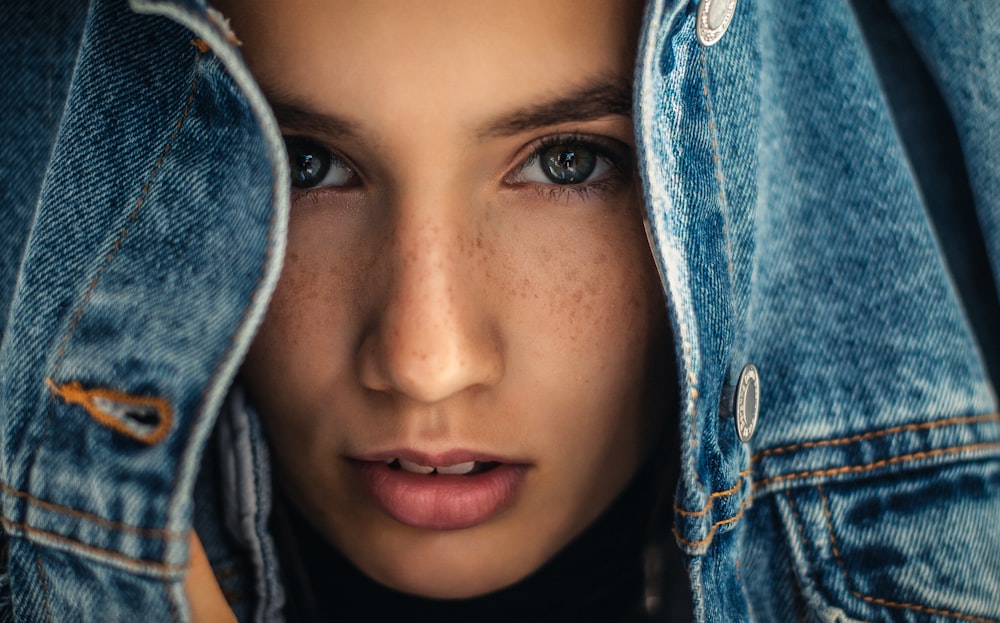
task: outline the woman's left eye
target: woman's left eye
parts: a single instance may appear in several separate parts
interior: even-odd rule
[[[537,184],[560,187],[583,187],[618,174],[624,173],[624,167],[619,162],[619,157],[613,149],[596,144],[592,141],[569,137],[561,138],[557,138],[543,142],[515,173],[509,182],[513,184]]]
[[[293,187],[301,189],[328,187],[347,187],[356,184],[358,180],[356,172],[339,158],[324,147],[309,139],[301,137],[286,137],[285,141],[291,175],[291,183]]]

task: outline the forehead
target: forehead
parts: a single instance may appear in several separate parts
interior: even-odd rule
[[[502,2],[455,0],[406,1],[298,0],[243,2],[232,1],[219,3],[245,44],[243,52],[258,80],[271,92],[284,94],[311,108],[362,111],[369,118],[397,116],[404,107],[414,123],[439,121],[440,114],[464,114],[486,118],[503,112],[505,108],[552,97],[570,88],[600,79],[628,81],[631,75],[640,3],[599,0],[509,0]]]

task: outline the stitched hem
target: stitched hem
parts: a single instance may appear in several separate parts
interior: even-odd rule
[[[0,523],[6,531],[13,535],[20,534],[30,537],[35,537],[34,541],[42,544],[46,541],[57,543],[76,549],[85,551],[92,555],[124,565],[130,569],[153,572],[158,576],[162,576],[169,579],[175,579],[182,576],[187,570],[187,565],[175,565],[133,558],[117,552],[90,545],[69,537],[36,528],[26,524],[13,522],[5,518],[0,517]]]
[[[804,442],[763,450],[752,455],[751,462],[755,463],[764,457],[794,452],[803,449],[844,445],[886,436],[902,432],[912,432],[932,429],[955,425],[980,423],[992,420],[1000,421],[1000,414],[995,413],[976,416],[966,416],[950,418],[929,422],[912,423],[835,439]]]
[[[968,452],[972,452],[989,449],[1000,449],[1000,441],[954,446],[896,456],[860,465],[851,465],[839,467],[806,471],[781,475],[756,481],[753,486],[755,491],[772,484],[813,477],[825,477],[868,472],[891,466],[914,461]]]
[[[680,508],[675,502],[673,509],[676,514],[686,517],[692,517],[703,516],[712,510],[716,499],[730,496],[736,492],[740,491],[745,481],[746,477],[750,475],[751,470],[747,469],[739,473],[737,482],[730,488],[722,491],[714,492],[709,496],[709,500],[702,509],[693,511]]]
[[[142,537],[167,540],[178,539],[186,535],[163,529],[137,527],[132,525],[107,519],[91,513],[60,505],[35,497],[23,491],[12,488],[4,483],[0,482],[0,491],[26,501],[28,503],[53,512],[84,520],[102,527]]]

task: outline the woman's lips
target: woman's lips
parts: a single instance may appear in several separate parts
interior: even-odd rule
[[[404,452],[396,454],[349,461],[357,468],[361,483],[379,508],[398,521],[412,527],[435,530],[457,530],[478,525],[495,516],[511,504],[523,480],[528,465],[496,460],[492,457],[476,456],[465,453],[454,453],[434,458]]]

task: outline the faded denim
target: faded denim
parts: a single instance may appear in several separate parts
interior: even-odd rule
[[[716,45],[704,48],[695,36],[696,2],[650,1],[636,71],[636,127],[650,234],[675,335],[680,389],[680,478],[670,525],[688,567],[696,621],[1000,621],[1000,417],[984,349],[993,343],[970,323],[971,312],[957,287],[852,7],[847,0],[739,0],[732,26]],[[240,621],[279,621],[282,595],[266,520],[271,499],[266,445],[258,421],[231,384],[277,279],[283,252],[289,185],[283,145],[273,118],[222,22],[198,0],[96,0],[85,17],[79,10],[52,26],[45,4],[25,5],[4,26],[3,106],[0,131],[1,310],[9,308],[0,346],[0,509],[8,545],[9,597],[14,620],[187,620],[182,584],[189,528],[195,525]],[[889,0],[947,104],[963,154],[988,263],[980,266],[1000,288],[1000,17],[992,0]],[[762,408],[756,434],[744,444],[720,404],[747,362],[760,370]]]

